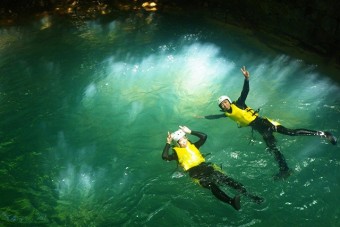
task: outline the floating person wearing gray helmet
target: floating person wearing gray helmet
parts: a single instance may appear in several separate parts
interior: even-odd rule
[[[205,142],[207,138],[207,135],[201,132],[191,130],[185,126],[179,126],[180,129],[170,134],[169,131],[166,141],[166,143],[163,149],[162,159],[168,161],[176,160],[190,176],[192,178],[203,187],[211,190],[213,195],[220,200],[230,205],[236,210],[240,210],[240,196],[238,195],[233,198],[230,197],[218,187],[221,185],[226,185],[236,190],[249,198],[254,202],[260,204],[265,200],[258,196],[248,193],[243,185],[225,174],[217,165],[206,162],[199,149]],[[186,134],[192,134],[200,139],[192,144],[187,138]],[[176,145],[171,147],[172,140]],[[170,147],[173,152],[169,153]]]
[[[273,134],[275,132],[286,135],[293,136],[319,136],[328,140],[331,144],[336,145],[338,140],[330,132],[324,131],[320,131],[305,129],[289,129],[283,126],[279,123],[265,117],[259,116],[258,112],[249,107],[245,103],[246,99],[249,92],[249,79],[250,75],[244,65],[241,70],[245,78],[242,91],[240,96],[237,100],[233,102],[228,96],[223,96],[219,97],[218,101],[218,105],[224,113],[223,114],[203,116],[203,118],[210,119],[215,119],[227,117],[231,119],[236,122],[239,127],[243,127],[250,126],[254,130],[261,134],[269,150],[274,156],[279,166],[279,173],[274,176],[275,179],[281,179],[287,177],[292,173],[288,166],[284,157],[276,145],[276,140]]]

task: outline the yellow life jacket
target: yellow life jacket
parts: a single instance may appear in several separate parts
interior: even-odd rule
[[[184,169],[186,171],[191,168],[200,164],[206,160],[204,158],[198,149],[192,144],[188,141],[188,143],[187,147],[183,148],[179,147],[174,147],[174,151],[175,150],[178,157],[178,160],[180,164]]]
[[[279,122],[272,120],[268,118],[266,118],[267,120],[271,122],[274,126],[278,126],[281,125]]]
[[[238,107],[233,103],[231,105],[232,112],[231,113],[227,112],[225,112],[225,115],[233,120],[237,123],[239,127],[243,127],[248,126],[251,122],[255,120],[258,115],[258,113],[252,109],[248,107],[246,109],[242,109]]]

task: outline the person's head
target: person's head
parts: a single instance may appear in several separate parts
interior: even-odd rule
[[[182,148],[187,146],[188,139],[186,137],[184,132],[181,129],[176,131],[171,134],[172,139],[181,147],[182,147]]]
[[[226,111],[230,109],[230,104],[232,103],[231,99],[227,96],[220,96],[218,100],[218,106],[224,111]]]

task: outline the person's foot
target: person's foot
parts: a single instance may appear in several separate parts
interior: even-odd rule
[[[331,132],[324,131],[320,131],[319,134],[321,137],[327,139],[331,144],[336,145],[337,143],[337,138],[330,133]]]
[[[291,175],[293,171],[290,169],[286,170],[280,170],[280,172],[279,173],[274,175],[273,178],[274,176],[274,180],[283,180],[287,178]]]
[[[238,195],[234,197],[231,204],[235,210],[239,210],[241,208],[240,201],[240,195]]]

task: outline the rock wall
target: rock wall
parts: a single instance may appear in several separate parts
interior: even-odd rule
[[[184,1],[177,0],[173,1],[167,1],[167,4],[176,4],[181,7],[187,12],[191,10],[199,11],[207,16],[223,22],[244,27],[256,33],[265,32],[285,39],[293,45],[307,50],[316,53],[322,57],[330,60],[337,64],[340,64],[340,18],[339,14],[340,6],[340,1],[332,0],[319,1],[313,0],[279,0],[275,1],[271,0],[263,0],[259,1],[249,0],[194,0]]]
[[[225,23],[230,24],[249,29],[256,35],[265,33],[274,35],[297,47],[316,54],[330,62],[340,65],[340,1],[334,0],[326,0],[322,1],[312,0],[263,0],[259,1],[251,0],[155,0],[159,10],[163,10],[172,11],[176,13],[198,13],[215,20]],[[5,23],[2,21],[11,21],[20,17],[27,15],[55,9],[56,6],[69,5],[97,5],[101,7],[110,8],[112,13],[121,10],[122,6],[132,6],[124,8],[132,10],[146,1],[136,0],[99,0],[95,1],[69,0],[2,0],[0,3],[0,25]]]

